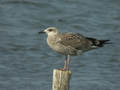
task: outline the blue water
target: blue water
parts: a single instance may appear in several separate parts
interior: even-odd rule
[[[39,35],[38,32],[50,26],[56,27],[62,32],[77,32],[82,34],[86,36],[93,37],[100,39],[110,39],[113,44],[109,45],[105,45],[105,47],[84,53],[82,56],[71,57],[71,63],[70,68],[72,72],[72,77],[70,83],[70,90],[120,90],[120,1],[118,0],[0,0],[0,90],[52,90],[52,75],[53,69],[63,67],[65,57],[53,51],[49,48],[46,42],[46,35]]]

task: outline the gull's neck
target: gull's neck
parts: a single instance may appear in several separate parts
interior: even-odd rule
[[[58,41],[60,33],[58,32],[56,33],[54,33],[48,34],[47,41],[49,45],[53,44],[53,45]]]

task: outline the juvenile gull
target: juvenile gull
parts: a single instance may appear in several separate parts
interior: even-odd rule
[[[110,40],[98,40],[94,38],[86,37],[78,33],[69,33],[71,32],[63,33],[59,32],[57,28],[53,27],[49,27],[43,31],[39,32],[40,33],[46,33],[48,35],[47,40],[48,45],[55,51],[61,54],[65,55],[66,59],[65,60],[64,68],[61,69],[64,70],[69,70],[70,55],[71,56],[75,56],[83,53],[84,52],[85,52],[89,50],[95,49],[101,47],[103,47],[104,44],[108,44],[108,41]]]

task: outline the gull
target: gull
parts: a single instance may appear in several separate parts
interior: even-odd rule
[[[109,40],[99,40],[94,38],[88,37],[86,37],[78,33],[70,32],[65,32],[63,33],[59,32],[57,28],[55,27],[48,27],[48,28],[44,30],[39,32],[39,34],[44,33],[46,33],[48,37],[47,38],[47,42],[50,47],[55,51],[63,55],[65,55],[66,59],[65,60],[64,67],[60,69],[63,70],[69,70],[70,56],[76,56],[81,54],[87,51],[101,47],[105,46],[103,45],[105,44],[109,44],[109,42],[108,42]]]

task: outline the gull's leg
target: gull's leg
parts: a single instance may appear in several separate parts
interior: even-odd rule
[[[67,62],[66,66],[67,64],[67,68],[65,69],[69,70],[69,66],[70,60],[70,55],[67,55],[67,59],[66,64]]]
[[[67,55],[65,61],[63,70],[69,70],[70,57],[70,55]]]
[[[64,66],[63,70],[67,70],[67,56],[65,56],[65,59]]]
[[[60,68],[60,70],[69,70],[69,59],[68,61],[69,57],[68,55],[66,56],[65,57],[64,68]]]

